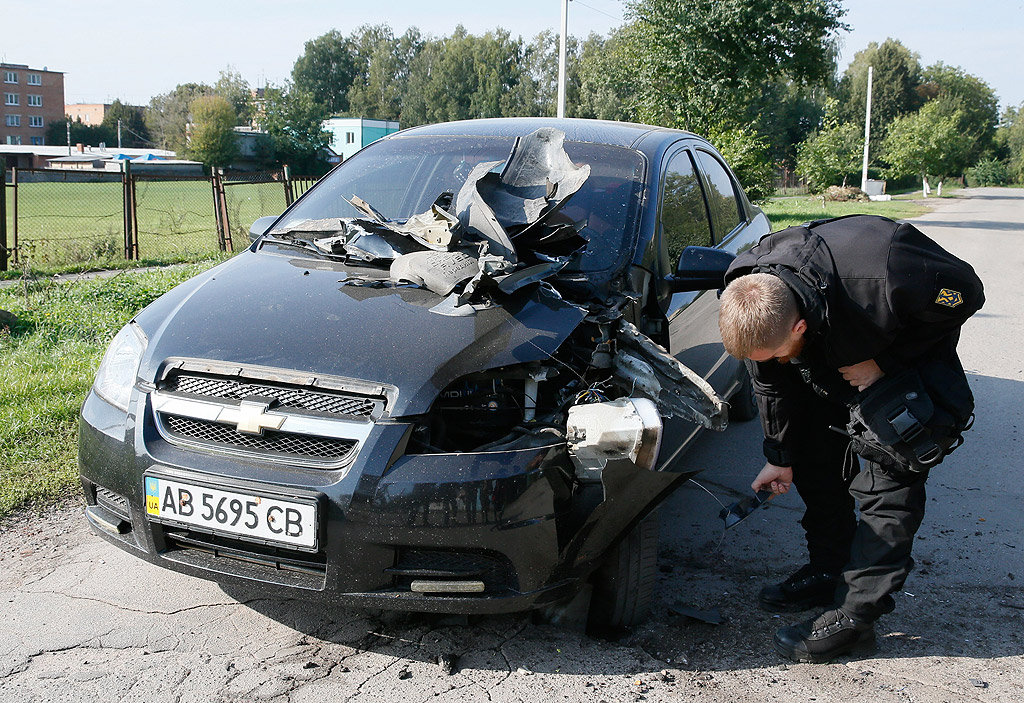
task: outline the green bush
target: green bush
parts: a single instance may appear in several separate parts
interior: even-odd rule
[[[981,160],[974,166],[967,169],[965,174],[968,186],[972,187],[995,186],[1007,185],[1010,181],[1010,175],[1006,164],[1002,161],[994,158]]]

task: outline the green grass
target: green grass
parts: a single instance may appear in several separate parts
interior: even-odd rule
[[[23,182],[18,185],[18,234],[19,262],[10,262],[10,268],[28,268],[32,273],[47,274],[123,266],[124,236],[122,186],[119,180],[101,182]],[[150,264],[194,261],[219,253],[211,184],[208,180],[151,181],[137,180],[136,197],[140,258]],[[227,209],[235,251],[248,245],[248,227],[261,216],[281,213],[285,207],[284,189],[280,183],[226,185]],[[8,189],[8,243],[14,245],[14,224],[13,189]]]
[[[791,197],[771,198],[760,206],[771,221],[773,231],[815,220],[854,214],[868,214],[885,216],[895,220],[912,218],[928,212],[928,208],[914,201],[897,199],[883,202],[823,202],[820,198],[813,196],[797,196]]]
[[[37,281],[0,289],[0,308],[16,314],[18,321],[12,328],[0,328],[0,520],[20,506],[49,503],[78,485],[77,452],[77,416],[110,338],[140,309],[177,284],[212,266],[212,261],[203,263],[151,272],[127,272],[112,278],[61,284],[49,280]]]

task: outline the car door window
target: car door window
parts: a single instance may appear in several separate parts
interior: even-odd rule
[[[705,151],[698,151],[698,160],[706,178],[708,190],[708,202],[712,220],[715,244],[719,243],[745,219],[742,214],[735,184],[729,173],[717,158]]]
[[[672,157],[666,170],[664,181],[664,192],[661,213],[662,230],[671,265],[674,269],[685,246],[709,246],[711,242],[711,234],[703,192],[689,152],[684,150]]]

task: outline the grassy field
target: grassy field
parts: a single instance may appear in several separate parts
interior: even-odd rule
[[[213,265],[209,262],[151,272],[127,272],[112,278],[61,284],[46,279],[0,289],[0,308],[16,314],[18,322],[10,327],[0,325],[0,519],[16,507],[34,503],[45,504],[77,485],[77,415],[110,338],[140,309],[178,283]]]
[[[772,224],[773,231],[810,221],[852,214],[868,214],[885,216],[895,220],[912,218],[928,212],[928,208],[915,201],[895,199],[887,202],[824,202],[815,196],[794,196],[769,199],[762,207]]]
[[[119,179],[105,182],[21,182],[18,187],[18,243],[19,265],[43,274],[90,269],[123,267],[124,233],[121,183]],[[219,251],[210,181],[154,181],[141,179],[137,181],[136,194],[140,257],[148,264],[194,261]],[[279,182],[226,186],[228,216],[236,250],[248,244],[247,231],[253,221],[261,216],[281,213],[285,207],[284,188]],[[13,192],[8,192],[8,242],[14,244],[14,221]]]

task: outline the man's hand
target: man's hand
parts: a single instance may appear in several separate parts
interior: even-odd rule
[[[860,391],[868,387],[884,376],[884,373],[873,359],[871,359],[849,366],[839,367],[838,371],[842,374],[843,378]]]
[[[770,463],[766,463],[764,467],[760,472],[750,487],[756,492],[760,490],[769,490],[775,494],[783,494],[788,492],[793,480],[793,472],[791,467],[782,467],[774,465]]]

